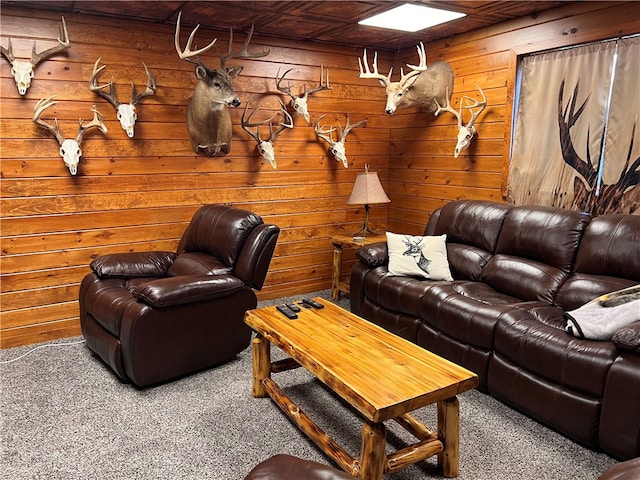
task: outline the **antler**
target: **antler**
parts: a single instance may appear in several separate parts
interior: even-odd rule
[[[90,81],[90,90],[94,92],[100,96],[104,98],[116,107],[120,106],[120,103],[116,96],[115,87],[113,83],[113,76],[108,84],[100,85],[97,84],[97,77],[100,72],[107,66],[105,65],[98,67],[101,57],[99,57],[95,63]],[[105,92],[104,89],[109,86],[109,93]]]
[[[487,99],[481,87],[476,84],[476,86],[480,92],[482,97],[482,101],[478,101],[468,96],[464,96],[464,98],[468,103],[463,107],[468,109],[472,112],[472,116],[470,121],[466,125],[466,129],[471,129],[473,126],[477,118],[483,111],[486,107],[487,103]],[[480,107],[477,112],[472,109]],[[462,101],[461,103],[461,109],[462,107]]]
[[[345,141],[347,136],[350,132],[353,129],[362,125],[366,125],[368,121],[367,119],[363,120],[360,121],[352,125],[350,125],[350,118],[348,112],[346,115],[346,125],[344,130],[339,127],[340,129],[340,141],[344,142]]]
[[[294,69],[289,69],[284,72],[282,76],[283,77],[278,78],[279,72],[279,68],[275,79],[276,81],[276,86],[277,90],[287,95],[293,100],[294,100],[298,97],[292,93],[292,88],[290,82],[287,87],[283,87],[282,88],[281,83],[284,79],[284,78],[289,72],[293,70]]]
[[[176,25],[176,30],[174,40],[176,50],[180,58],[189,62],[199,64],[201,63],[198,58],[194,58],[212,48],[217,40],[217,37],[205,47],[194,51],[191,50],[191,44],[200,24],[195,27],[189,36],[184,50],[181,50],[179,38],[180,34],[181,12],[179,13]]]
[[[79,123],[78,132],[76,137],[76,141],[79,146],[81,144],[84,135],[88,130],[94,127],[97,127],[105,134],[109,131],[103,122],[103,117],[96,108],[96,105],[94,104],[91,110],[94,114],[91,122],[87,125],[83,125],[83,120],[79,118]]]
[[[132,90],[132,96],[131,103],[136,106],[140,100],[145,97],[154,95],[157,89],[155,76],[151,72],[143,61],[142,62],[144,67],[147,75],[147,79],[146,90],[140,94],[136,94],[135,85],[134,87],[133,81],[131,82]]]
[[[39,100],[34,107],[34,114],[32,120],[37,124],[48,131],[53,134],[60,145],[64,142],[64,138],[60,131],[58,122],[57,118],[54,119],[55,123],[55,126],[53,126],[41,119],[40,120],[40,116],[44,110],[58,103],[57,101],[54,101],[55,95],[48,98]]]
[[[286,109],[286,107],[282,101],[278,98],[284,118],[284,121],[279,124],[278,128],[274,130],[272,121],[277,114],[265,120],[254,123],[251,122],[252,117],[259,109],[258,107],[250,113],[248,117],[246,115],[248,111],[249,105],[253,99],[253,95],[252,95],[246,105],[241,120],[241,127],[259,143],[263,141],[260,137],[259,130],[259,126],[268,124],[270,133],[269,142],[273,142],[278,135],[286,128],[293,128],[293,121],[291,116]],[[256,133],[254,133],[247,128],[256,127]]]
[[[8,48],[7,48],[0,46],[0,52],[10,63],[14,63],[15,58],[12,52],[12,45],[10,37],[8,40]]]
[[[225,68],[226,61],[230,59],[241,58],[260,58],[269,55],[270,49],[263,50],[263,52],[249,53],[247,49],[253,34],[254,29],[254,25],[252,24],[250,31],[244,43],[241,51],[237,52],[232,52],[233,42],[233,31],[231,28],[230,31],[228,51],[226,55],[222,55],[218,52],[218,57],[220,60],[220,64],[221,68]]]
[[[384,86],[388,86],[391,82],[392,67],[389,71],[389,73],[386,77],[378,72],[377,59],[377,50],[374,54],[373,69],[373,73],[370,69],[368,64],[367,51],[368,50],[364,49],[364,54],[362,60],[358,57],[359,69],[360,69],[359,78],[374,79],[378,79]]]
[[[333,138],[332,133],[337,129],[333,127],[326,128],[320,125],[321,120],[327,115],[325,114],[319,117],[314,126],[314,131],[317,136],[323,139],[328,142],[330,146],[334,146],[337,142]]]
[[[60,37],[63,37],[63,39],[58,38],[59,45],[48,49],[38,54],[36,52],[36,42],[33,43],[32,54],[30,62],[32,65],[34,67],[47,58],[56,54],[64,50],[70,46],[70,42],[66,25],[65,18],[61,16],[62,20],[60,27]]]
[[[445,111],[450,113],[454,115],[457,119],[458,129],[462,128],[462,101],[461,103],[459,112],[452,108],[450,104],[450,93],[447,87],[445,96],[446,98],[446,103],[442,107],[434,96],[434,101],[436,104],[437,108],[434,113],[435,117],[436,116]]]
[[[330,86],[329,79],[329,71],[327,68],[326,77],[326,83],[327,84],[323,85],[323,66],[321,63],[321,70],[320,75],[319,86],[307,91],[306,88],[306,83],[304,88],[305,90],[304,94],[305,96],[310,95],[316,92],[326,90],[330,90],[333,88]]]

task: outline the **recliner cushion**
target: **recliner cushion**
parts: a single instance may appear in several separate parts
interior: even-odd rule
[[[206,253],[194,252],[182,253],[178,255],[168,271],[168,275],[174,277],[188,275],[219,275],[232,273],[232,268],[224,264],[216,258]]]

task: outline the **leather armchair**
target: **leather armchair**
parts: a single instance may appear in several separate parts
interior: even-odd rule
[[[286,454],[278,454],[260,463],[246,476],[244,480],[357,480],[356,478],[338,469],[312,461],[303,459]]]
[[[280,231],[277,226],[265,224],[259,216],[248,211],[223,205],[205,205],[196,212],[181,239],[176,252],[157,251],[108,254],[97,258],[90,265],[92,271],[82,280],[79,296],[81,328],[88,347],[104,361],[121,379],[142,387],[174,379],[227,361],[249,346],[252,331],[244,322],[244,312],[257,306],[257,298],[254,291],[262,288]]]

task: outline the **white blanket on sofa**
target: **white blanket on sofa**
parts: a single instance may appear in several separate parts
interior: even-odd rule
[[[622,328],[640,320],[640,285],[601,296],[575,310],[564,313],[565,323],[565,330],[572,335],[581,338],[596,340],[610,340],[614,333]]]

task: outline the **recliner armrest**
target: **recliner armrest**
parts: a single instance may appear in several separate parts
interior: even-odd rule
[[[634,323],[617,331],[612,337],[612,341],[619,350],[640,354],[640,320]]]
[[[172,264],[176,256],[174,252],[160,251],[153,251],[149,252],[134,252],[107,254],[99,257],[93,260],[90,265],[91,269],[101,278],[107,278],[160,277],[166,276],[169,268]]]
[[[355,253],[358,258],[364,263],[374,268],[383,265],[388,262],[388,251],[386,242],[379,242],[366,245],[358,248]]]
[[[230,295],[246,285],[236,277],[229,275],[186,275],[174,277],[161,278],[138,285],[131,291],[134,297],[154,307],[160,308],[206,301]]]

